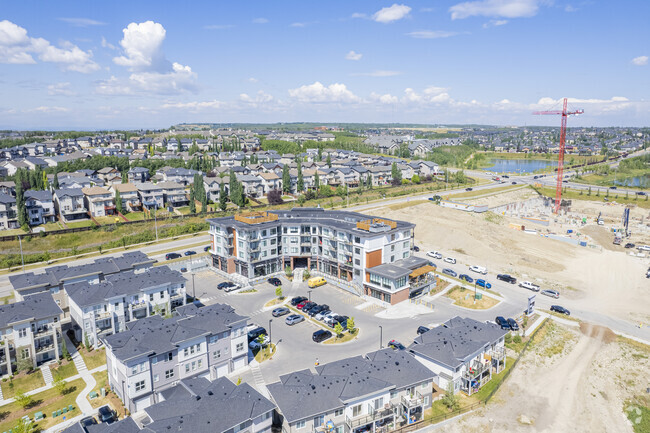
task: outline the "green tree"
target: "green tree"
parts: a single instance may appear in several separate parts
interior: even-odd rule
[[[283,188],[283,192],[288,193],[290,193],[291,189],[291,180],[289,172],[289,168],[287,164],[285,164],[283,168],[282,176]]]
[[[323,150],[322,146],[319,146],[318,149],[318,161],[322,161],[322,150]]]
[[[314,178],[314,185],[317,191],[320,186],[320,179],[319,175],[318,170],[316,170]]]
[[[61,355],[64,359],[69,360],[71,359],[71,356],[67,348],[67,345],[65,339],[62,339],[62,342]],[[100,253],[101,255],[101,251],[100,249]]]
[[[119,190],[116,190],[115,195],[115,201],[116,209],[118,212],[123,214],[124,212],[123,205],[120,192]]]
[[[391,175],[392,179],[391,182],[393,186],[401,185],[402,181],[402,175],[401,171],[398,167],[396,162],[393,162],[391,169]]]
[[[196,212],[195,193],[194,189],[194,185],[193,184],[190,188],[190,194],[189,201],[190,199],[189,205],[189,209],[191,214],[195,214]]]
[[[368,189],[372,189],[373,188],[372,179],[372,175],[370,173],[367,175],[366,184]]]
[[[327,164],[330,169],[332,165],[332,163],[330,153],[327,154],[326,164]]]
[[[450,411],[454,411],[459,409],[460,405],[459,400],[457,396],[454,391],[454,387],[452,382],[449,382],[444,395],[442,398],[442,402]]]
[[[87,333],[85,333],[84,338],[84,344],[87,350],[90,350],[90,346],[89,337]]]
[[[412,180],[413,183],[418,184],[421,182],[419,175],[415,174],[416,175],[413,175],[411,180]]]
[[[13,433],[33,433],[35,428],[33,423],[29,420],[20,418],[22,419],[18,420],[16,425],[10,430]]]
[[[227,196],[226,196],[224,183],[223,182],[220,184],[219,201],[219,206],[222,211],[225,211],[227,207]]]
[[[340,337],[342,334],[344,330],[341,324],[342,323],[337,322],[334,328],[335,333],[337,337]]]
[[[282,288],[281,286],[277,286],[275,290],[276,297],[281,298],[282,298]]]
[[[350,333],[354,333],[356,328],[355,327],[354,317],[349,317],[347,321],[347,328]]]
[[[290,266],[288,264],[285,268],[285,273],[287,277],[290,277],[292,275],[292,271]]]
[[[55,171],[52,184],[53,189],[57,190],[58,188],[59,190],[58,172]]]
[[[19,390],[17,390],[14,395],[15,400],[22,409],[27,409],[25,408],[29,407],[32,402],[32,397]]]
[[[121,183],[124,184],[128,183],[128,172],[124,171],[122,171],[121,174]]]
[[[304,182],[302,170],[300,161],[298,161],[297,166],[297,191],[300,192],[304,191]]]
[[[67,382],[63,379],[61,375],[57,373],[54,377],[53,385],[59,393],[60,395],[64,395],[66,391],[67,387]]]

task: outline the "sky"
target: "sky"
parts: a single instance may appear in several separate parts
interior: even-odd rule
[[[650,2],[642,0],[608,1],[598,0],[354,1],[147,1],[0,1],[0,129],[106,129],[165,128],[178,123],[354,122],[387,123],[530,125],[560,125],[560,116],[534,116],[532,111],[561,109],[562,98],[569,98],[569,109],[585,109],[584,115],[569,118],[569,126],[650,126]]]

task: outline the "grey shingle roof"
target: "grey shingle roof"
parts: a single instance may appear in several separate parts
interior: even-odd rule
[[[36,320],[48,317],[57,316],[63,313],[49,293],[41,293],[34,295],[25,297],[24,301],[6,305],[0,305],[0,328],[5,328],[14,323],[32,318]]]

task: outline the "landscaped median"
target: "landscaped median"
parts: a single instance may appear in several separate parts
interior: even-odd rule
[[[490,296],[483,293],[477,292],[475,300],[474,290],[468,289],[462,286],[454,286],[443,295],[455,301],[453,305],[459,306],[465,308],[480,310],[484,310],[492,308],[501,302],[500,301]]]
[[[4,378],[1,383],[2,392],[4,399],[8,399],[14,396],[16,392],[28,392],[46,385],[45,384],[42,373],[39,368],[28,373],[26,372],[22,372],[8,379]]]

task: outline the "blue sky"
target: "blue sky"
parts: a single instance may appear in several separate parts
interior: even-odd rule
[[[585,108],[585,115],[570,120],[571,126],[650,126],[650,25],[650,3],[645,1],[616,2],[569,0],[385,1],[283,1],[189,2],[185,1],[43,2],[1,0],[0,17],[0,128],[116,128],[167,127],[178,122],[344,122],[473,123],[508,125],[559,125],[559,117],[530,115],[533,110],[558,108],[561,97],[570,97],[570,108]]]

